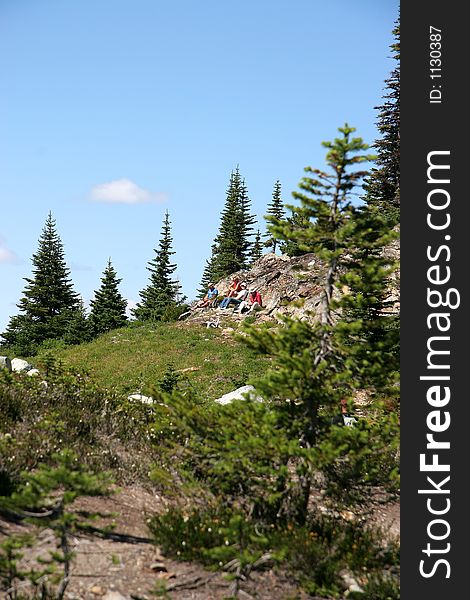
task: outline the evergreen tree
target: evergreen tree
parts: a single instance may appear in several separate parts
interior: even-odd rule
[[[38,345],[47,339],[61,338],[71,313],[79,307],[78,294],[74,292],[70,277],[70,272],[66,265],[62,242],[56,231],[56,223],[50,212],[40,237],[38,251],[32,256],[33,270],[33,277],[24,279],[27,283],[22,296],[17,306],[20,310],[20,314],[12,317],[6,330],[2,335],[7,345],[14,346],[18,352],[25,354],[34,352]]]
[[[300,183],[301,192],[293,192],[302,205],[290,209],[310,222],[308,227],[293,230],[288,224],[281,222],[271,225],[275,235],[282,239],[296,242],[302,250],[313,252],[323,261],[322,293],[317,322],[313,323],[285,318],[284,326],[274,331],[252,329],[247,342],[254,348],[275,358],[275,368],[257,385],[261,393],[276,400],[287,399],[279,405],[293,418],[292,436],[301,438],[303,447],[313,450],[299,467],[300,515],[305,515],[314,470],[321,466],[328,469],[341,452],[342,440],[331,441],[338,434],[331,429],[333,416],[339,411],[341,399],[348,398],[364,385],[385,386],[383,371],[387,373],[389,384],[392,377],[388,365],[391,353],[381,344],[366,346],[371,327],[375,327],[375,318],[368,320],[364,304],[374,304],[374,292],[385,286],[388,271],[381,260],[358,260],[371,246],[368,223],[362,222],[363,212],[352,205],[351,196],[365,175],[365,171],[355,170],[356,166],[373,158],[365,153],[367,146],[361,138],[351,137],[354,129],[346,125],[338,130],[343,136],[322,144],[327,148],[326,160],[328,172],[308,167],[304,170],[309,174]],[[368,275],[361,278],[364,294],[345,293],[345,287],[363,271],[369,271]],[[374,234],[372,241],[377,246],[389,240],[389,229],[382,224],[379,232]],[[361,306],[361,316],[356,318],[351,308]]]
[[[214,241],[212,256],[208,273],[214,282],[230,274],[248,267],[250,260],[250,253],[252,245],[251,239],[255,218],[250,212],[251,205],[244,180],[242,180],[238,167],[231,174],[224,207],[221,216],[219,231]]]
[[[376,207],[385,217],[391,228],[399,222],[400,214],[400,65],[400,26],[398,20],[393,31],[395,41],[391,46],[393,57],[398,63],[392,71],[390,77],[385,81],[387,92],[384,97],[384,104],[375,108],[379,111],[377,125],[381,138],[375,141],[374,146],[377,152],[376,167],[372,170],[366,185],[368,204]]]
[[[278,221],[282,221],[285,217],[285,213],[281,197],[281,185],[278,179],[274,186],[271,203],[267,206],[267,218],[271,217]],[[275,237],[273,233],[268,231],[266,235],[268,238],[265,243],[266,246],[272,248],[272,252],[276,254],[276,249],[280,241]]]
[[[251,212],[251,202],[248,196],[248,192],[244,179],[241,186],[241,191],[238,203],[238,229],[239,248],[238,252],[242,266],[242,269],[247,267],[250,261],[252,251],[253,243],[251,239],[254,233],[254,226],[256,223],[256,217]]]
[[[216,244],[213,244],[212,247],[211,258],[207,261],[203,273],[198,291],[198,298],[204,298],[208,288],[209,283],[214,282],[213,272],[214,274],[214,257],[216,250]]]
[[[252,249],[251,254],[251,260],[250,265],[251,265],[262,256],[263,250],[263,246],[261,242],[261,237],[260,230],[258,229]]]
[[[84,304],[82,300],[80,300],[78,308],[70,311],[69,316],[67,319],[67,324],[62,338],[66,343],[71,345],[78,344],[90,341],[93,337],[93,332],[91,323],[89,317],[87,316]]]
[[[273,217],[269,216],[266,218],[273,224],[279,224],[284,223],[284,226],[287,227],[290,233],[288,239],[279,238],[279,246],[282,253],[290,257],[300,256],[308,252],[308,249],[302,248],[298,239],[300,235],[300,230],[308,229],[311,225],[309,217],[303,213],[292,210],[291,215],[284,220],[278,221]],[[299,236],[297,234],[298,231]]]
[[[150,272],[149,285],[140,292],[141,300],[133,310],[135,318],[142,321],[149,320],[160,321],[174,317],[183,303],[180,292],[181,287],[177,280],[172,279],[172,275],[176,271],[177,265],[171,263],[171,256],[175,253],[172,248],[171,226],[168,211],[166,211],[158,249],[154,250],[156,254],[154,260],[150,261],[147,268]]]
[[[126,311],[127,303],[119,291],[118,286],[122,279],[117,279],[117,274],[111,263],[111,259],[109,259],[101,280],[101,288],[95,292],[94,298],[91,302],[91,308],[90,319],[94,334],[97,335],[124,326],[127,321]]]

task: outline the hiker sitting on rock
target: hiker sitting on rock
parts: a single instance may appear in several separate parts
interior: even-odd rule
[[[248,298],[240,303],[238,310],[240,313],[247,312],[251,312],[262,309],[262,299],[260,293],[257,288],[250,288]]]
[[[232,303],[237,307],[247,298],[248,292],[246,288],[246,284],[242,283],[240,285],[240,290],[233,296],[228,295],[220,302],[219,308],[223,309],[228,308]]]
[[[235,297],[241,291],[242,287],[242,285],[239,278],[238,277],[234,277],[228,291],[227,296],[228,298]]]
[[[215,287],[215,283],[209,283],[207,292],[203,299],[197,304],[195,308],[202,308],[210,306],[211,307],[215,306],[217,302],[218,291]]]

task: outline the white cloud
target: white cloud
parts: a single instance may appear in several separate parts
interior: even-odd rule
[[[135,183],[128,179],[124,178],[106,183],[96,185],[92,188],[90,196],[92,201],[110,203],[135,204],[154,202],[164,202],[166,199],[166,195],[162,193],[155,193],[140,187]]]
[[[7,248],[4,245],[1,239],[0,240],[0,264],[12,264],[18,262],[18,260],[15,254]]]

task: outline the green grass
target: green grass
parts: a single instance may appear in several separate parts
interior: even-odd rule
[[[89,343],[55,350],[54,354],[67,366],[92,376],[98,385],[127,393],[147,390],[159,382],[170,363],[178,371],[189,369],[180,376],[210,401],[248,382],[250,378],[259,376],[268,369],[269,359],[257,355],[243,344],[215,329],[207,329],[200,325],[184,323],[159,323],[135,325],[109,332]]]

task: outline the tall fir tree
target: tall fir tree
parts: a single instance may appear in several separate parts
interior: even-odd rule
[[[251,257],[250,266],[255,262],[262,256],[263,252],[263,246],[261,242],[261,234],[259,229],[258,228],[257,232],[253,246],[251,252]]]
[[[274,185],[271,203],[267,206],[267,213],[266,217],[271,217],[279,221],[285,219],[285,213],[281,196],[281,184],[279,180],[277,180]],[[270,247],[275,254],[276,250],[279,245],[279,241],[272,232],[269,231],[264,235],[268,238],[265,243],[266,247]]]
[[[166,211],[162,227],[158,249],[154,250],[156,254],[155,258],[149,262],[147,267],[150,272],[149,285],[140,292],[141,300],[132,311],[136,319],[144,321],[149,320],[158,321],[171,319],[175,316],[183,302],[180,291],[181,287],[176,279],[171,278],[178,265],[171,263],[171,256],[175,254],[172,248],[171,225],[168,211]]]
[[[33,268],[31,278],[25,278],[26,284],[22,297],[17,305],[21,313],[12,317],[6,330],[2,335],[6,344],[14,347],[23,354],[33,353],[44,340],[61,338],[73,312],[79,309],[79,303],[78,294],[74,292],[69,270],[65,262],[63,244],[56,230],[56,222],[50,212],[40,237],[38,250],[32,257]]]
[[[208,278],[216,282],[220,279],[237,271],[247,268],[249,264],[252,244],[253,226],[256,218],[251,214],[251,204],[244,179],[242,180],[238,166],[231,174],[224,207],[221,216],[219,231],[214,241],[211,259],[206,267]]]
[[[373,145],[377,153],[376,166],[372,170],[365,187],[367,192],[367,200],[370,206],[376,207],[386,219],[388,224],[392,227],[399,223],[400,215],[400,61],[400,25],[398,20],[393,31],[395,42],[391,45],[393,59],[398,62],[385,83],[387,92],[384,97],[384,103],[380,106],[375,108],[379,111],[377,126],[381,136]]]
[[[252,239],[255,230],[256,218],[251,212],[251,202],[249,198],[246,184],[243,178],[238,204],[238,228],[239,248],[238,253],[242,264],[242,268],[246,268],[249,264],[251,258],[253,243]]]
[[[117,278],[117,273],[112,265],[110,257],[101,279],[101,288],[95,292],[94,298],[91,302],[91,307],[90,320],[94,335],[98,335],[117,328],[122,327],[127,323],[127,317],[126,312],[127,302],[120,293],[118,287],[123,279]]]

